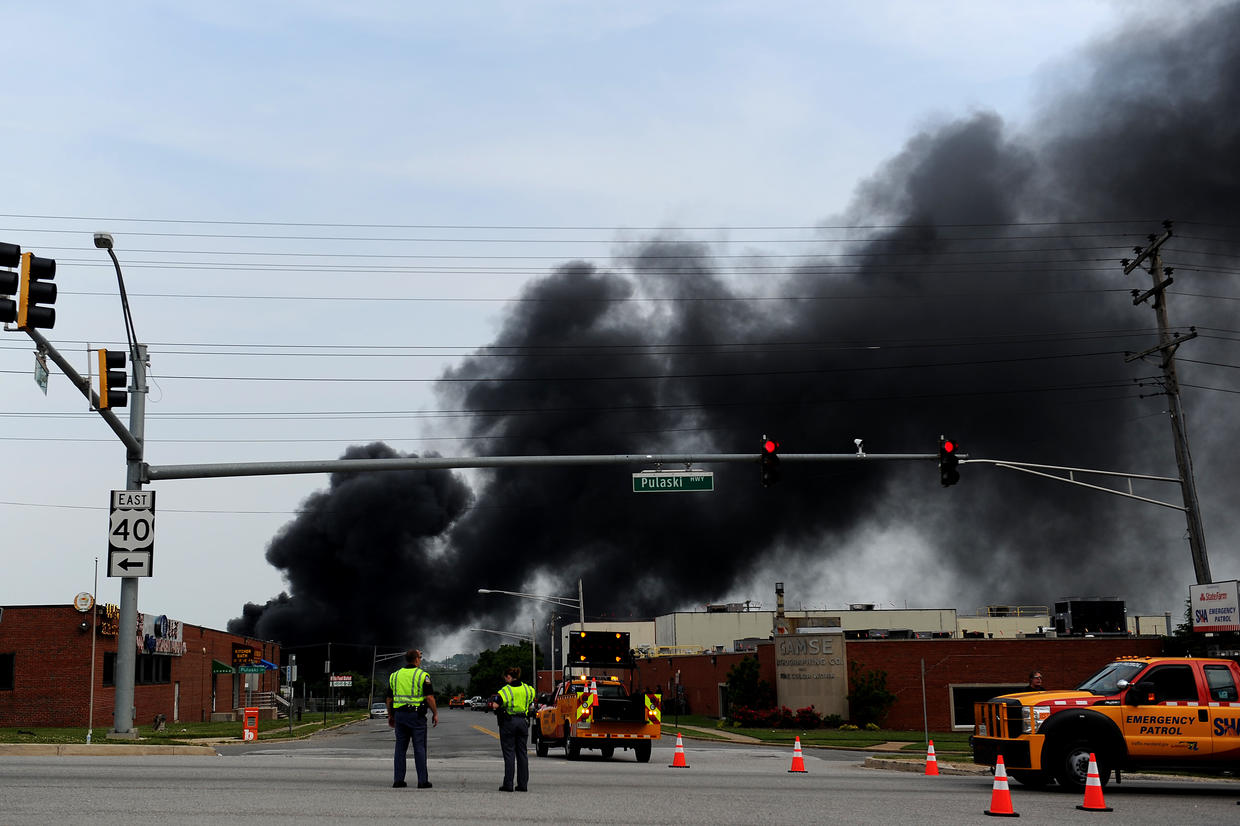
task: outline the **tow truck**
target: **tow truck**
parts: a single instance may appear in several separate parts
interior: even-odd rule
[[[633,750],[638,763],[649,763],[653,742],[661,737],[661,698],[660,694],[638,691],[635,687],[636,664],[629,646],[628,632],[582,631],[569,637],[569,662],[565,666],[564,678],[557,686],[549,704],[539,710],[532,731],[536,754],[545,758],[552,746],[564,747],[568,760],[578,759],[582,749],[598,749],[604,759],[610,759],[617,748]]]

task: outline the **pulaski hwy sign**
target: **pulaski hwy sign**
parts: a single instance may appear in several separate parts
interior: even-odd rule
[[[645,471],[632,474],[633,493],[657,492],[713,492],[714,488],[713,472],[695,471]]]

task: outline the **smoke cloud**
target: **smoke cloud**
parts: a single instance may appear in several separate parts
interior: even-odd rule
[[[762,435],[779,437],[785,453],[851,453],[855,437],[876,453],[934,453],[940,433],[958,439],[970,456],[1174,476],[1175,462],[1157,361],[1124,359],[1157,344],[1153,312],[1130,295],[1150,288],[1149,274],[1123,275],[1119,261],[1174,217],[1175,233],[1162,252],[1176,279],[1169,295],[1172,324],[1201,333],[1178,353],[1214,578],[1236,577],[1235,446],[1236,230],[1240,220],[1240,7],[1232,4],[1174,24],[1159,20],[1098,45],[1045,102],[1033,126],[1017,130],[987,111],[927,127],[859,187],[847,213],[823,222],[819,249],[791,264],[776,256],[737,259],[669,233],[644,240],[610,262],[569,261],[528,286],[493,343],[447,372],[438,388],[445,405],[474,412],[464,435],[485,455],[753,452],[754,465],[717,465],[715,493],[635,496],[627,483],[629,469],[534,467],[488,470],[473,490],[448,471],[337,475],[270,544],[267,560],[287,574],[290,590],[262,606],[250,605],[229,627],[291,644],[329,638],[381,642],[449,633],[478,620],[502,621],[530,605],[475,596],[480,580],[511,591],[545,582],[570,594],[581,577],[589,616],[647,616],[725,599],[770,599],[772,581],[782,579],[794,603],[877,601],[921,607],[1051,603],[1062,596],[1120,596],[1132,611],[1178,612],[1194,574],[1181,513],[983,465],[964,465],[959,486],[941,489],[934,462],[784,462],[781,483],[762,489],[756,459]],[[1178,503],[1179,487],[1165,485],[1138,492]],[[370,445],[346,456],[395,456],[385,445]]]

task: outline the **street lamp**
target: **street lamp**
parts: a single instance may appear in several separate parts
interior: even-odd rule
[[[532,668],[531,675],[532,685],[537,692],[537,685],[536,644],[534,632],[535,628],[535,621],[531,618],[531,634],[527,635],[490,629],[474,628],[469,629],[474,632],[488,633],[508,637],[519,639],[523,641],[528,640],[531,645],[531,664]]]
[[[576,598],[533,594],[495,589],[480,588],[476,591],[481,594],[503,594],[547,603],[558,606],[578,608],[580,630],[584,630],[585,622],[583,592],[582,580],[578,580],[578,597]],[[563,671],[565,654],[561,646],[561,671]],[[554,654],[554,636],[552,642],[552,654]]]

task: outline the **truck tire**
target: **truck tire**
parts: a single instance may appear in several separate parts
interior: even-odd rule
[[[1088,768],[1090,753],[1095,754],[1100,781],[1103,787],[1108,783],[1111,771],[1106,755],[1100,752],[1088,741],[1079,739],[1070,741],[1058,749],[1051,765],[1056,779],[1063,788],[1075,792],[1080,792],[1084,790],[1088,776]]]
[[[580,741],[574,738],[569,737],[567,729],[565,731],[565,739],[566,757],[570,760],[576,760],[580,757],[581,747]]]
[[[601,747],[601,754],[603,759],[608,760],[612,758],[615,750],[615,745],[609,744]]]
[[[535,747],[536,755],[539,757],[547,757],[549,748],[547,741],[543,738],[539,738],[536,742]]]
[[[648,763],[651,757],[652,745],[652,741],[648,740],[640,740],[634,747],[634,749],[637,763]]]

